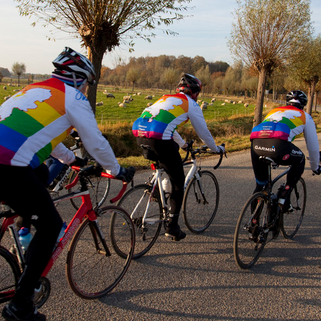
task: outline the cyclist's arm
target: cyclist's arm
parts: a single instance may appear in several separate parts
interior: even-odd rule
[[[202,140],[207,147],[211,149],[212,152],[216,153],[220,153],[220,149],[217,146],[208,128],[202,112],[202,111],[197,103],[193,101],[194,103],[195,104],[190,103],[190,107],[188,112],[191,123],[200,139]]]
[[[59,159],[62,163],[67,164],[69,164],[75,161],[75,157],[74,153],[67,148],[63,143],[60,143],[52,150],[51,155],[55,158]]]
[[[312,170],[313,171],[318,169],[320,160],[319,159],[319,145],[318,138],[314,122],[311,116],[310,115],[306,113],[306,125],[304,131],[304,135],[309,155],[309,158],[310,166]]]
[[[183,147],[186,143],[185,141],[180,135],[177,131],[176,129],[173,134],[173,138],[175,142],[180,146],[178,147]]]
[[[68,93],[66,91],[66,114],[72,126],[75,127],[83,143],[85,148],[88,152],[102,167],[106,169],[109,174],[116,176],[120,170],[120,166],[109,143],[98,128],[94,114],[88,101],[84,95],[80,99],[76,100],[73,92],[72,91],[68,97]],[[68,90],[72,90],[74,88],[68,88]]]

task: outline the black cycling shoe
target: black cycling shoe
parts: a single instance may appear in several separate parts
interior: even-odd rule
[[[32,306],[29,308],[25,309],[19,308],[15,303],[11,301],[3,308],[2,315],[3,318],[8,321],[18,321],[16,320],[25,321],[39,321],[46,320],[46,316],[45,315],[38,312],[36,307]]]
[[[178,226],[174,228],[170,227],[166,228],[165,236],[170,237],[175,241],[179,241],[185,238],[186,237],[186,233],[181,230],[179,226]]]

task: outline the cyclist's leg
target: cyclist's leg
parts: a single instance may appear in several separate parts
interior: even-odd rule
[[[43,183],[43,185],[47,187],[47,185],[49,174],[49,170],[46,164],[43,163],[35,169],[34,168],[34,172],[39,180]],[[30,230],[32,222],[31,221],[31,217],[25,217],[19,216],[16,220],[16,226],[18,230],[22,227],[30,228],[28,229]],[[25,188],[28,188],[28,186],[25,186]]]
[[[37,177],[34,172],[30,167],[17,167],[0,165],[0,174],[5,184],[0,185],[0,193],[7,204],[17,212],[18,212],[28,219],[32,216],[34,220],[33,223],[36,229],[35,235],[29,246],[26,256],[26,262],[27,266],[18,284],[16,293],[6,310],[10,309],[10,304],[18,308],[22,317],[33,313],[34,309],[32,300],[35,286],[36,287],[42,272],[47,264],[49,260],[58,235],[62,225],[62,221],[52,202],[51,198],[45,187]],[[32,203],[32,207],[27,205]]]
[[[163,140],[147,138],[138,138],[137,141],[138,144],[149,145],[154,156],[154,157],[158,158],[161,167],[163,167],[170,179],[172,186],[172,191],[170,199],[170,220],[166,228],[166,234],[172,237],[176,240],[183,239],[186,235],[180,228],[178,224],[179,213],[181,208],[183,199],[184,191],[184,183],[185,177],[181,158],[179,152],[179,148],[177,144],[172,140]]]
[[[292,165],[287,175],[286,183],[283,190],[280,191],[279,195],[279,203],[283,211],[286,212],[290,209],[291,210],[290,198],[290,194],[302,175],[304,171],[305,163],[305,157],[302,151],[298,147],[293,144],[289,142],[283,141],[279,141],[277,148],[278,148],[277,163],[281,165]]]
[[[261,156],[267,156],[271,157],[271,155],[267,155],[266,151],[264,149],[266,142],[266,140],[260,139],[255,139],[252,141],[251,148],[251,156],[252,166],[254,173],[256,181],[256,186],[254,191],[253,194],[257,192],[262,191],[265,185],[267,184],[268,180],[268,164],[259,160],[260,155]]]
[[[48,178],[46,182],[47,186],[49,186],[51,184],[61,171],[64,166],[64,164],[62,163],[57,159],[51,156],[51,160],[48,165],[48,171],[49,173]]]
[[[179,146],[172,140],[160,140],[155,143],[155,148],[156,152],[159,157],[159,161],[161,168],[162,166],[169,177],[172,186],[172,190],[170,198],[170,208],[169,221],[166,227],[166,236],[172,237],[174,240],[178,241],[181,239],[185,238],[186,234],[181,230],[178,223],[179,215],[181,209],[184,193],[184,183],[185,177],[181,158],[179,152]]]

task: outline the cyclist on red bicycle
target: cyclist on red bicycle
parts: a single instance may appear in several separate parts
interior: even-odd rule
[[[165,235],[170,237],[177,242],[187,236],[180,228],[178,224],[179,213],[181,208],[184,192],[184,183],[185,177],[181,158],[179,152],[179,147],[186,149],[187,145],[177,131],[177,127],[184,124],[190,119],[193,126],[197,134],[206,145],[215,153],[223,153],[225,150],[223,146],[216,146],[215,142],[210,132],[207,127],[202,111],[196,100],[202,88],[201,81],[192,75],[186,74],[182,74],[179,84],[174,95],[164,95],[150,107],[146,108],[138,119],[134,123],[132,128],[134,136],[136,136],[138,145],[147,145],[149,149],[144,148],[144,152],[149,151],[144,157],[153,160],[158,160],[160,165],[168,175],[171,181],[172,189],[170,200],[170,218],[167,224]]]
[[[75,127],[86,149],[108,172],[120,180],[131,181],[135,172],[134,168],[127,169],[120,167],[111,147],[98,128],[94,114],[88,101],[84,94],[87,87],[95,82],[95,71],[91,62],[84,56],[67,47],[53,62],[55,69],[50,79],[27,86],[0,106],[0,174],[3,184],[0,185],[0,198],[17,213],[28,220],[32,217],[36,232],[26,252],[26,267],[18,283],[14,298],[3,308],[2,315],[6,320],[46,320],[45,315],[39,313],[34,306],[33,301],[34,290],[37,286],[38,281],[50,258],[63,223],[46,188],[36,176],[37,169],[41,167],[44,161],[50,154],[70,163],[75,160],[75,156],[60,144],[71,132]]]
[[[256,180],[256,188],[254,192],[261,191],[268,181],[268,164],[259,160],[259,156],[267,156],[271,158],[279,165],[291,165],[289,173],[288,171],[286,185],[284,190],[280,191],[279,200],[283,212],[291,211],[290,196],[292,190],[300,178],[304,171],[305,163],[305,156],[301,150],[292,143],[296,136],[303,133],[305,138],[306,144],[309,154],[310,165],[313,172],[318,175],[320,174],[319,157],[319,147],[318,138],[314,122],[311,116],[302,109],[307,103],[307,97],[305,93],[301,91],[291,91],[286,96],[287,105],[282,107],[278,107],[271,110],[265,118],[262,123],[254,127],[250,136],[251,142],[251,152],[252,164]]]

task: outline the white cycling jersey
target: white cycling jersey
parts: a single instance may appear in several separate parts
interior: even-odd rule
[[[45,81],[27,86],[0,106],[0,163],[13,166],[30,166],[36,169],[51,153],[67,163],[72,158],[71,154],[58,145],[69,135],[73,128],[76,129],[87,151],[94,157],[96,161],[112,175],[118,175],[120,166],[109,143],[103,136],[97,125],[94,114],[87,99],[81,92],[57,79],[52,78]]]
[[[185,142],[176,130],[178,126],[182,125],[190,120],[198,136],[213,152],[218,153],[220,152],[208,128],[201,109],[199,105],[191,98],[183,93],[179,93],[172,95],[164,95],[151,106],[145,109],[139,118],[133,123],[133,134],[137,137],[143,137],[166,140],[174,139],[179,145],[181,148],[185,143]]]

